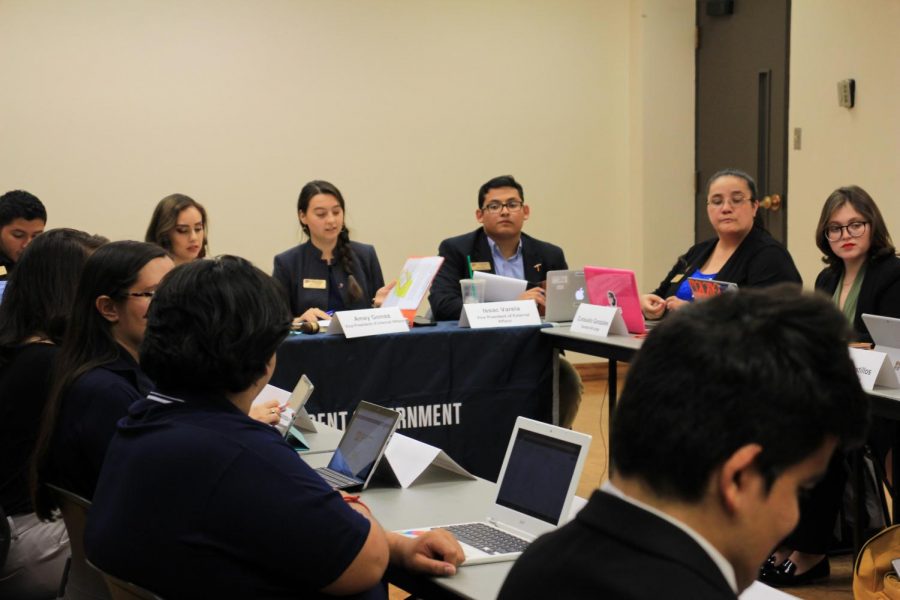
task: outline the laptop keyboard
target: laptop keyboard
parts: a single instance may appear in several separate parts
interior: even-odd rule
[[[360,485],[360,482],[356,479],[347,476],[339,472],[330,469],[326,467],[316,469],[316,471],[333,489],[339,489]]]
[[[504,554],[524,551],[530,545],[528,541],[482,523],[467,523],[469,524],[456,525],[445,527],[460,541],[489,554]]]

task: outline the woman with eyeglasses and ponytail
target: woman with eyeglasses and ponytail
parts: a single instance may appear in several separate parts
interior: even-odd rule
[[[285,287],[292,314],[298,320],[312,322],[329,319],[333,311],[379,307],[394,284],[385,286],[381,268],[373,246],[351,241],[345,222],[345,201],[340,191],[330,182],[318,180],[307,183],[301,190],[297,205],[298,216],[302,230],[310,240],[275,256],[273,277]]]

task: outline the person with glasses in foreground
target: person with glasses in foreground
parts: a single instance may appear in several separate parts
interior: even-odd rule
[[[815,288],[829,297],[853,329],[852,341],[868,347],[872,339],[861,317],[863,313],[900,318],[900,261],[881,213],[871,196],[857,185],[837,188],[825,201],[816,229],[815,240],[827,265],[816,278]],[[834,525],[841,506],[848,470],[843,455],[836,455],[829,467],[827,475],[811,492],[801,506],[801,519],[798,527],[772,555],[762,570],[760,578],[770,584],[783,587],[805,584],[828,576],[831,570],[826,554],[833,544]],[[876,418],[869,436],[869,442],[876,460],[886,460],[886,472],[890,473],[891,428],[884,422]]]
[[[102,570],[169,598],[322,598],[337,595],[387,600],[387,588],[381,581],[389,563],[436,576],[453,575],[464,556],[461,547],[446,529],[413,539],[383,530],[359,499],[332,490],[273,429],[247,417],[251,402],[272,376],[276,362],[275,351],[288,333],[292,318],[280,284],[242,258],[225,256],[180,266],[163,280],[150,308],[140,359],[144,369],[157,383],[157,391],[133,405],[111,442],[88,520],[85,538],[87,557]]]
[[[92,498],[108,444],[115,432],[116,422],[127,414],[128,406],[145,396],[154,386],[138,365],[138,348],[143,338],[147,312],[154,293],[162,278],[175,266],[164,249],[154,244],[131,241],[117,241],[105,245],[94,252],[86,262],[74,299],[68,324],[57,359],[53,382],[43,417],[35,453],[32,481],[35,511],[41,519],[52,519],[56,503],[44,483],[55,484],[88,500]]]
[[[513,566],[499,595],[500,600],[517,598],[628,599],[689,598],[693,600],[734,599],[756,579],[761,564],[774,547],[798,523],[798,498],[822,476],[836,447],[852,447],[864,440],[869,410],[869,397],[862,389],[847,349],[850,333],[845,319],[824,296],[801,292],[797,285],[784,284],[766,289],[749,289],[722,295],[683,308],[652,330],[629,368],[628,381],[612,419],[610,439],[610,478],[571,522],[533,542]]]
[[[546,272],[568,268],[563,251],[560,247],[534,238],[522,232],[523,224],[530,216],[530,207],[525,203],[523,187],[510,174],[491,179],[480,187],[478,194],[478,207],[474,213],[481,226],[474,231],[444,240],[440,243],[438,252],[444,261],[431,286],[429,300],[434,320],[459,320],[463,305],[460,280],[471,277],[470,270],[527,280],[527,290],[520,295],[519,300],[534,300],[539,308],[545,306],[545,291]],[[560,425],[571,427],[580,404],[583,387],[579,375],[568,361],[560,359]]]
[[[710,222],[717,235],[690,248],[676,263],[654,292],[642,296],[641,303],[644,316],[648,319],[660,319],[668,311],[675,310],[693,300],[689,282],[690,277],[716,280],[734,283],[741,287],[762,287],[784,282],[802,283],[801,277],[787,249],[766,231],[763,224],[755,181],[746,173],[736,169],[725,169],[712,175],[707,184],[707,211]]]

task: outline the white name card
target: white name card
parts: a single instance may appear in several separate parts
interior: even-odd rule
[[[887,353],[850,347],[850,355],[854,363],[861,384],[864,389],[871,391],[876,384],[882,386],[890,388],[900,388],[900,382]]]
[[[408,322],[404,317],[398,307],[338,311],[334,314],[328,328],[328,335],[343,334],[348,338],[355,338],[390,333],[408,332],[409,328]]]
[[[459,327],[486,328],[520,326],[538,326],[542,324],[534,300],[518,300],[515,301],[464,304],[459,323]]]
[[[570,328],[571,332],[596,337],[606,337],[610,334],[628,335],[628,331],[621,313],[621,309],[617,307],[601,306],[582,303],[577,310]]]
[[[882,345],[876,345],[874,349],[876,351],[883,352],[887,354],[889,360],[892,364],[894,369],[898,374],[898,378],[900,378],[900,349]]]
[[[402,488],[408,488],[426,472],[441,469],[473,481],[476,477],[463,468],[442,450],[438,448],[395,432],[392,436],[385,451],[384,458],[394,477]]]

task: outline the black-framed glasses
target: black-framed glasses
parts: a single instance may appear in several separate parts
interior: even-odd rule
[[[155,296],[155,291],[144,291],[142,292],[125,292],[125,296],[131,297],[142,298],[147,298],[151,299]]]
[[[524,205],[524,201],[518,200],[509,200],[505,202],[493,201],[484,205],[482,211],[494,214],[500,213],[505,207],[508,212],[517,212],[522,209]]]
[[[846,230],[848,235],[852,238],[856,238],[860,237],[865,233],[868,222],[864,221],[856,221],[843,225],[831,224],[825,227],[824,233],[827,240],[833,242],[840,240],[843,235],[843,231]]]

